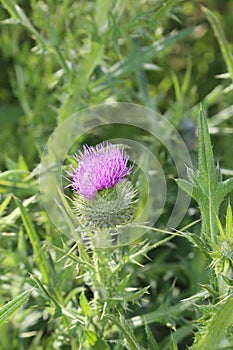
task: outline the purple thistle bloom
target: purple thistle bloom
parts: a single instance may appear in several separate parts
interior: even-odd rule
[[[119,148],[120,147],[107,142],[103,142],[94,147],[92,146],[84,145],[83,152],[79,151],[74,157],[78,164],[77,169],[71,166],[72,172],[67,172],[72,178],[70,185],[77,193],[90,200],[94,198],[96,194],[99,190],[112,188],[123,179],[123,178],[131,173],[133,166],[127,167],[127,163],[129,159],[124,150]]]

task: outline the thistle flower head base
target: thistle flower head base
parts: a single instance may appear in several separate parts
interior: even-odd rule
[[[125,225],[133,219],[134,215],[136,200],[136,195],[137,193],[134,189],[130,181],[126,180],[121,180],[117,185],[112,188],[108,189],[104,189],[98,192],[93,200],[90,200],[82,196],[75,194],[73,202],[74,206],[74,210],[76,214],[82,225],[86,227],[93,228],[111,228],[115,227],[119,225]]]

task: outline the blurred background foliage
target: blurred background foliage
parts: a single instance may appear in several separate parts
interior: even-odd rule
[[[78,293],[85,289],[87,298],[91,298],[91,292],[83,279],[76,280],[76,263],[71,259],[63,259],[57,262],[72,243],[61,237],[49,220],[40,202],[37,178],[41,153],[52,131],[70,115],[86,107],[106,102],[119,101],[131,102],[155,109],[164,114],[180,132],[186,142],[195,164],[196,158],[196,123],[200,102],[207,109],[215,154],[226,176],[232,174],[233,168],[232,148],[233,116],[232,102],[233,94],[230,78],[223,77],[227,70],[219,45],[201,7],[206,6],[218,17],[232,50],[233,43],[232,32],[233,4],[231,0],[186,1],[172,0],[165,1],[149,0],[132,1],[118,0],[77,1],[33,0],[27,1],[1,0],[0,11],[1,28],[0,45],[1,54],[0,63],[0,99],[0,142],[1,146],[0,169],[0,197],[2,202],[0,228],[0,304],[4,303],[35,282],[29,275],[36,272],[43,275],[34,258],[37,254],[23,227],[19,211],[12,195],[17,196],[29,209],[30,217],[38,239],[44,250],[53,275],[50,281],[43,280],[48,289],[56,290],[58,300],[65,297],[74,302]],[[207,280],[204,257],[182,238],[178,238],[149,253],[150,260],[140,258],[142,266],[134,267],[126,265],[126,271],[130,273],[132,285],[138,287],[151,286],[141,305],[131,305],[128,317],[156,311],[162,305],[169,307],[198,292]],[[0,349],[7,349],[71,349],[71,341],[66,329],[59,322],[59,311],[52,308],[48,300],[35,288],[28,306],[14,316],[12,320],[1,328]],[[162,349],[169,349],[170,333],[177,328],[175,336],[181,350],[192,343],[193,320],[197,319],[197,310],[190,308],[181,315],[160,319],[152,318],[151,329]],[[171,178],[176,177],[174,168],[162,147],[154,145],[153,151],[157,154],[171,185],[166,207],[173,207],[176,196],[176,186]],[[187,224],[199,216],[196,208],[191,206],[183,223]],[[101,132],[88,136],[88,142],[95,144],[101,139]],[[145,339],[145,329],[141,326],[136,338],[144,345]],[[165,210],[159,224],[162,228],[170,211]],[[146,135],[134,135],[139,138],[146,139]],[[117,345],[113,343],[111,349],[118,349]],[[114,135],[114,130],[108,130],[108,134]],[[151,234],[152,241],[158,239]]]

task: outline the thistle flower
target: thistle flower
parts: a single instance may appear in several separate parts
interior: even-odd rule
[[[106,227],[112,227],[124,224],[131,220],[134,212],[133,205],[136,193],[130,181],[126,178],[132,171],[133,165],[127,166],[129,158],[123,148],[121,148],[108,142],[103,142],[94,147],[85,145],[83,148],[83,152],[79,151],[74,157],[77,162],[77,168],[71,166],[72,172],[67,172],[71,178],[69,186],[74,190],[74,208],[80,220],[85,226]]]

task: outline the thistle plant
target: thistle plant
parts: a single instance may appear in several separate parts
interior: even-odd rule
[[[189,347],[193,350],[232,350],[233,299],[232,252],[233,247],[232,212],[229,193],[233,188],[233,179],[224,180],[223,176],[232,174],[232,92],[233,70],[232,45],[228,43],[232,21],[232,1],[208,1],[209,10],[203,6],[207,1],[179,1],[175,0],[141,1],[52,1],[34,1],[0,0],[1,32],[0,40],[2,53],[0,70],[3,75],[0,85],[1,104],[0,215],[0,349],[23,350],[53,349],[66,350],[175,350]],[[177,182],[196,203],[201,213],[197,224],[193,219],[199,210],[190,210],[184,219],[188,226],[175,232],[164,232],[171,208],[175,202],[176,185],[172,179],[178,177],[174,165],[179,163],[168,158],[174,139],[164,132],[170,147],[155,141],[154,137],[135,125],[135,114],[131,119],[134,128],[99,126],[94,136],[84,115],[77,121],[83,142],[88,131],[90,143],[94,144],[96,135],[112,139],[121,137],[138,141],[156,156],[164,172],[168,187],[166,205],[154,228],[132,222],[144,205],[147,196],[146,183],[142,190],[140,175],[136,184],[130,179],[136,172],[123,148],[107,143],[95,146],[86,146],[78,153],[68,174],[62,168],[65,155],[73,143],[68,141],[70,131],[77,138],[76,127],[67,127],[65,137],[52,138],[53,151],[48,153],[48,167],[37,164],[52,131],[60,127],[73,115],[84,109],[113,101],[133,101],[139,105],[163,112],[165,117],[179,130],[184,130],[185,125],[196,125],[200,101],[209,114],[208,122],[202,109],[198,124],[198,169],[188,169],[188,181],[183,180],[183,172]],[[155,178],[153,200],[148,201],[142,221],[146,218],[149,211],[155,212],[153,204],[159,198],[156,165],[153,170],[148,166],[148,179]],[[222,173],[214,158],[208,129],[208,123],[221,139],[221,147],[215,147],[223,166]],[[122,243],[118,239],[145,227],[147,234]],[[69,178],[68,203],[63,192],[61,174]],[[158,128],[157,120],[150,112],[144,123]],[[190,154],[195,152],[196,140],[191,133],[189,140]],[[40,192],[37,177],[40,172],[45,180]],[[115,113],[113,123],[121,121],[123,115]],[[83,241],[78,239],[77,231],[82,232]],[[46,203],[40,200],[41,196],[50,198]],[[146,156],[144,164],[152,162]],[[43,176],[48,169],[49,177]]]
[[[148,288],[144,288],[138,291],[127,287],[128,277],[121,280],[120,276],[125,266],[126,260],[123,252],[121,248],[106,248],[107,243],[106,238],[112,243],[112,236],[118,232],[116,227],[125,225],[134,219],[135,211],[135,201],[137,192],[128,177],[131,174],[134,164],[128,165],[129,158],[124,149],[117,145],[114,145],[108,142],[104,142],[95,146],[84,145],[83,150],[74,155],[77,166],[71,166],[71,171],[67,171],[69,184],[67,187],[71,187],[74,192],[72,202],[74,212],[77,217],[79,225],[85,228],[84,243],[89,231],[88,250],[80,242],[79,247],[79,251],[84,260],[88,261],[89,267],[86,276],[94,295],[91,309],[83,293],[80,300],[85,315],[93,326],[100,321],[103,323],[103,332],[105,327],[109,327],[109,321],[115,323],[119,327],[125,328],[125,334],[128,342],[132,347],[139,346],[133,336],[130,329],[126,324],[121,314],[127,309],[129,302],[136,302],[145,294]],[[107,345],[100,339],[104,337],[104,332],[95,341],[105,349]],[[103,244],[105,249],[99,249]]]

